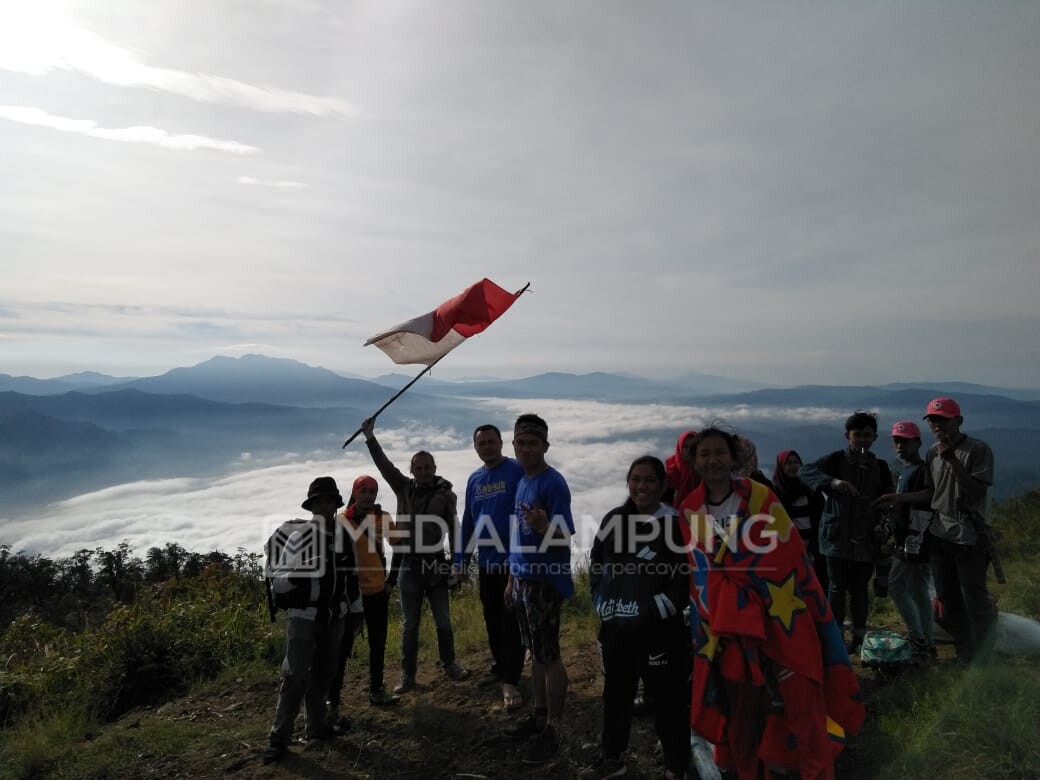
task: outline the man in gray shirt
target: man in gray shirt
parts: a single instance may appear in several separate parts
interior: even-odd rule
[[[924,417],[937,441],[927,453],[924,488],[917,492],[882,496],[877,503],[911,503],[928,500],[935,514],[929,529],[932,567],[937,596],[944,610],[945,626],[954,639],[958,660],[962,662],[986,662],[991,651],[997,608],[985,581],[990,561],[984,545],[980,544],[977,528],[986,528],[987,491],[993,480],[993,453],[988,445],[961,432],[963,421],[959,404],[951,398],[941,397],[929,402]]]

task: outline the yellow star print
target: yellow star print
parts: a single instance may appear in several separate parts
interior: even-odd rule
[[[794,615],[798,612],[806,609],[806,604],[795,593],[795,580],[796,572],[792,572],[785,581],[779,586],[771,582],[766,582],[771,601],[768,611],[769,616],[777,618],[782,624],[787,632],[790,633]]]
[[[707,642],[703,645],[697,654],[712,661],[718,647],[719,639],[712,631],[710,626],[706,621],[702,623],[702,627],[708,638]]]

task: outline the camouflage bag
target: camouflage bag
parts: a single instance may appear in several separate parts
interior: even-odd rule
[[[861,665],[885,672],[898,671],[910,665],[912,657],[912,647],[909,641],[895,632],[883,630],[866,632],[860,651]]]

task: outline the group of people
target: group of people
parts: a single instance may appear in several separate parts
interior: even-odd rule
[[[683,433],[666,463],[651,454],[636,459],[627,471],[627,500],[604,515],[590,551],[589,587],[600,624],[598,640],[604,676],[600,755],[586,776],[604,778],[623,776],[639,679],[652,706],[666,778],[684,777],[690,762],[690,730],[714,746],[716,764],[746,779],[767,776],[771,768],[795,769],[805,778],[834,778],[834,758],[864,719],[863,701],[849,659],[864,642],[871,578],[886,582],[918,658],[932,657],[932,580],[960,661],[985,660],[997,611],[986,587],[986,491],[992,481],[993,461],[988,445],[961,432],[961,408],[950,398],[930,401],[924,415],[937,443],[921,458],[921,430],[912,420],[897,421],[890,430],[895,454],[903,465],[897,485],[886,463],[870,452],[879,432],[876,415],[858,411],[845,420],[846,447],[807,463],[792,449],[779,453],[771,482],[759,471],[753,443],[720,426]],[[413,454],[408,477],[387,458],[368,419],[361,425],[372,460],[399,504],[393,519],[376,503],[378,485],[370,475],[355,479],[346,509],[332,477],[315,479],[302,506],[314,516],[282,525],[268,548],[270,585],[288,612],[283,678],[265,761],[278,761],[287,751],[297,711],[306,702],[308,740],[335,737],[344,666],[362,622],[368,626],[370,703],[391,706],[416,685],[419,623],[424,599],[434,616],[441,667],[448,680],[461,681],[471,673],[456,663],[448,587],[468,572],[474,551],[488,644],[506,712],[524,708],[519,676],[530,655],[533,707],[503,730],[507,736],[527,740],[521,761],[534,767],[558,754],[569,678],[560,651],[561,605],[573,592],[570,541],[575,529],[568,483],[546,460],[549,426],[537,415],[523,414],[513,424],[513,459],[504,455],[501,431],[485,424],[473,431],[473,446],[482,464],[468,479],[461,522],[456,529],[456,496],[427,451]],[[390,695],[383,685],[389,595],[397,585],[403,615],[400,682]],[[852,633],[843,634],[848,601]],[[393,549],[388,572],[383,540]]]

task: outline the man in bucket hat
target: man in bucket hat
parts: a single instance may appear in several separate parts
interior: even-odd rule
[[[310,485],[301,507],[313,514],[309,520],[297,519],[283,523],[267,541],[267,571],[276,605],[287,610],[285,657],[282,664],[282,679],[275,716],[262,762],[271,763],[281,760],[287,751],[300,705],[305,704],[307,719],[305,740],[325,740],[336,736],[340,730],[328,722],[325,703],[344,629],[344,617],[351,611],[360,611],[361,601],[353,546],[344,528],[335,520],[336,510],[344,504],[333,477],[317,477]]]

